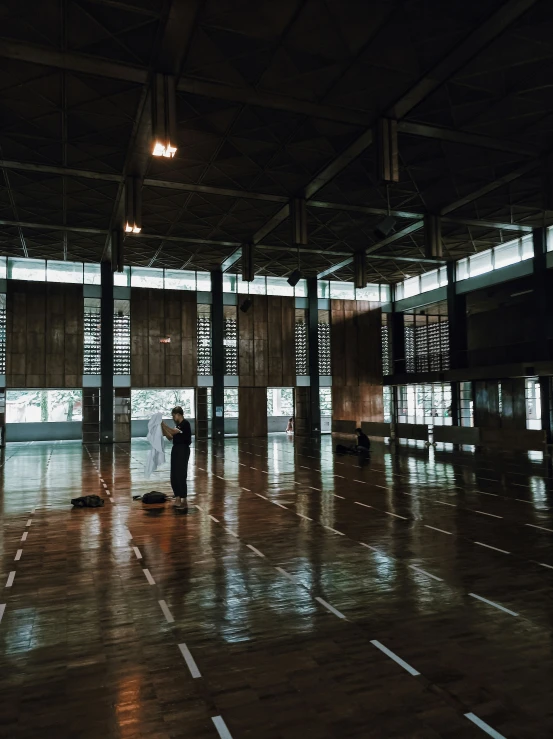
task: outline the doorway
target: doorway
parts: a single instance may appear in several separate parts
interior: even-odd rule
[[[288,424],[290,418],[294,418],[295,414],[295,389],[292,387],[267,388],[267,419],[268,433],[281,433],[286,431]]]

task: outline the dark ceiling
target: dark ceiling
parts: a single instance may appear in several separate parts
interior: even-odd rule
[[[520,228],[553,223],[553,212],[544,211],[544,174],[551,162],[553,111],[553,5],[550,0],[134,0],[0,0],[0,254],[97,262],[107,254],[108,235],[120,216],[124,176],[131,174],[143,178],[143,233],[125,239],[126,264],[214,269],[242,243],[255,242],[255,269],[263,274],[286,275],[297,266],[298,252],[292,248],[288,201],[294,197],[307,197],[309,243],[300,254],[303,270],[321,273],[359,250],[368,249],[368,278],[372,281],[395,281],[431,268],[425,257],[423,214],[442,214],[444,257],[456,259],[520,236]],[[178,152],[174,160],[149,157],[151,72],[160,71],[177,75]],[[400,182],[390,186],[377,184],[371,130],[382,115],[399,120]],[[398,216],[394,232],[383,241],[373,230],[389,210]],[[351,280],[351,264],[331,276]]]

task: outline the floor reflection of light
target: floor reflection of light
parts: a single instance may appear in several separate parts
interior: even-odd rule
[[[547,488],[545,482],[542,478],[538,477],[530,477],[529,481],[530,483],[530,490],[533,501],[537,504],[542,504],[547,503],[548,498],[547,493]]]
[[[533,450],[529,450],[531,451],[528,451],[528,459],[533,462],[543,462],[544,456],[543,452]]]

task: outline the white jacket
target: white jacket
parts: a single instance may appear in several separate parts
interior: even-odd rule
[[[145,477],[147,480],[157,468],[165,462],[164,439],[161,429],[162,413],[155,413],[150,419],[148,423],[148,429],[147,440],[151,447],[149,451],[145,466]]]

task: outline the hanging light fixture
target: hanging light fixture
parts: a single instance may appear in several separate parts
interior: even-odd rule
[[[142,202],[141,183],[138,177],[127,177],[125,187],[125,232],[130,233],[140,233],[142,228],[141,221],[141,208]]]
[[[157,73],[153,75],[152,92],[152,126],[153,134],[152,155],[169,158],[173,158],[177,150],[176,143],[176,122],[175,107],[176,93],[174,76]]]

